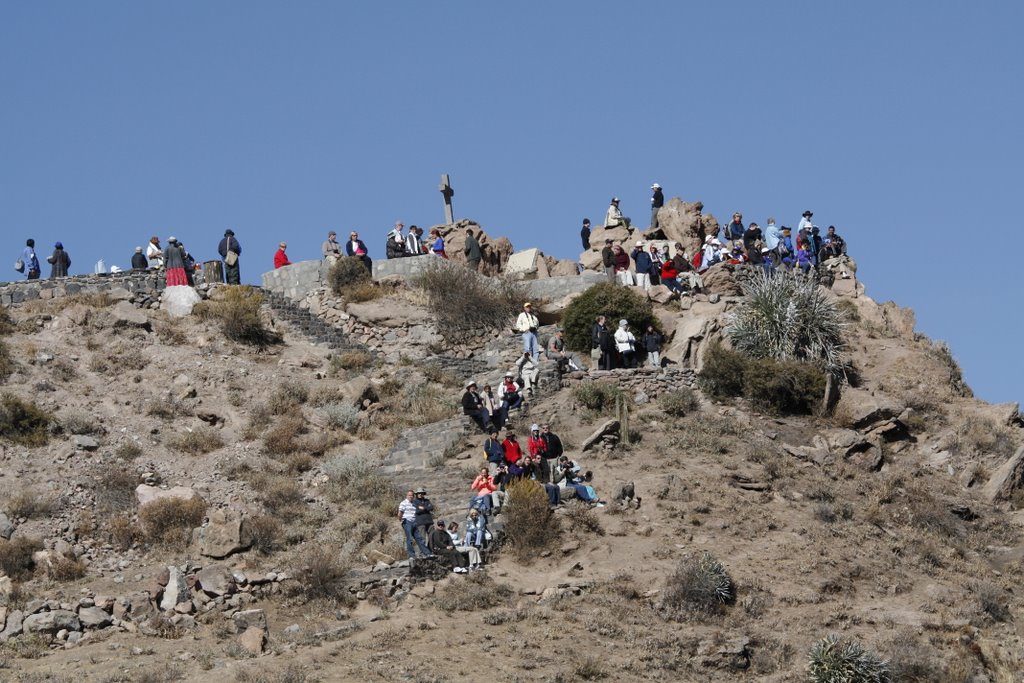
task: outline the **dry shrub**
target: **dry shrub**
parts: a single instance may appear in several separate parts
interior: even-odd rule
[[[659,398],[658,404],[662,411],[671,416],[676,417],[683,417],[696,411],[699,407],[699,400],[695,392],[687,387],[683,387],[672,391],[663,395]]]
[[[200,427],[195,429],[181,433],[169,439],[168,446],[175,450],[193,455],[202,455],[224,447],[225,443],[221,435],[211,427]]]
[[[508,486],[505,507],[503,512],[504,530],[511,546],[521,560],[527,559],[554,543],[558,538],[560,531],[558,518],[552,515],[547,495],[542,484],[532,480],[520,480]]]
[[[76,412],[71,412],[60,417],[58,421],[60,427],[64,432],[75,435],[91,435],[104,433],[104,429],[95,418],[84,413]]]
[[[268,400],[267,407],[273,415],[282,415],[293,411],[298,407],[306,403],[309,397],[308,389],[302,384],[296,381],[285,381],[280,384]]]
[[[343,370],[362,370],[372,365],[375,360],[374,356],[367,352],[359,350],[353,350],[349,351],[345,351],[335,355],[331,358],[330,369],[332,375],[337,375]]]
[[[142,506],[139,510],[139,519],[143,537],[146,541],[184,549],[189,541],[192,530],[202,524],[207,507],[206,502],[199,497],[190,499],[172,498],[159,499]]]
[[[898,632],[889,642],[888,652],[890,653],[889,662],[894,680],[909,683],[929,683],[942,680],[943,667],[942,662],[933,648],[926,642],[920,642],[914,632],[908,628]]]
[[[56,359],[49,364],[49,369],[51,376],[59,382],[68,383],[74,381],[78,376],[78,367],[74,362],[62,357]]]
[[[974,456],[995,456],[1001,459],[1009,458],[1015,451],[1019,437],[1016,429],[998,424],[993,420],[976,416],[967,416],[956,425],[950,449],[959,454]]]
[[[56,507],[55,501],[51,497],[36,490],[28,489],[23,489],[10,494],[4,503],[3,508],[11,518],[18,518],[33,519],[50,514]]]
[[[355,303],[375,300],[385,295],[385,290],[381,287],[371,282],[363,282],[346,287],[341,293],[345,301]]]
[[[588,504],[579,500],[572,500],[565,506],[564,517],[569,526],[569,532],[587,532],[594,533],[600,537],[606,534],[593,508]]]
[[[142,455],[143,450],[139,445],[134,442],[129,441],[123,443],[116,448],[113,454],[120,459],[125,460],[132,460]]]
[[[358,407],[348,402],[333,402],[327,404],[322,407],[322,411],[326,419],[328,426],[337,429],[341,429],[350,433],[356,433],[360,424],[361,412]]]
[[[516,593],[509,585],[497,583],[491,576],[481,572],[475,572],[466,576],[462,581],[447,584],[437,591],[432,601],[436,607],[448,613],[463,611],[492,610],[511,607],[515,599]]]
[[[978,603],[979,609],[997,622],[1006,622],[1010,620],[1011,614],[1009,607],[1009,596],[1001,587],[986,581],[979,581],[970,586],[970,587]]]
[[[292,478],[276,475],[262,474],[253,477],[251,483],[264,507],[272,514],[283,519],[292,519],[300,515],[302,511],[305,497],[301,486]]]
[[[273,344],[280,343],[280,336],[264,327],[260,314],[264,298],[258,289],[248,286],[227,287],[223,298],[217,301],[209,300],[196,305],[194,312],[201,317],[215,320],[219,322],[226,337],[233,341],[263,349]]]
[[[135,490],[139,482],[139,477],[119,463],[113,462],[97,466],[92,470],[93,488],[97,509],[101,515],[109,515],[125,512],[134,508],[136,500]]]
[[[265,453],[275,455],[283,455],[291,453],[299,449],[299,437],[307,432],[307,426],[305,420],[299,412],[292,412],[281,417],[263,437],[263,449]]]
[[[168,395],[159,400],[152,401],[147,404],[145,412],[147,416],[155,417],[166,420],[172,420],[181,417],[191,416],[194,411],[188,404],[172,396]]]
[[[712,455],[729,453],[738,443],[740,434],[739,427],[735,420],[717,416],[691,416],[673,422],[673,434],[672,451],[678,453]]]
[[[181,346],[188,343],[188,338],[184,331],[180,329],[179,324],[174,322],[169,322],[157,325],[155,331],[160,342],[166,345],[173,346]]]
[[[462,379],[450,371],[438,365],[432,364],[425,364],[421,369],[426,380],[437,385],[455,388],[463,388]]]
[[[4,341],[0,340],[0,381],[6,380],[15,370],[15,363],[9,347]]]
[[[17,537],[9,541],[0,537],[0,573],[5,574],[15,580],[29,579],[35,568],[33,557],[34,553],[43,549],[43,545],[41,540],[34,538]]]
[[[104,526],[107,538],[115,550],[123,552],[129,549],[143,538],[139,529],[128,516],[115,516],[106,522]]]
[[[53,581],[62,582],[74,581],[83,578],[86,574],[87,569],[85,564],[80,559],[69,557],[59,556],[50,563],[46,569],[47,577]]]
[[[54,421],[51,415],[34,403],[22,400],[11,394],[3,394],[0,398],[0,437],[18,445],[29,447],[37,447],[46,445],[49,437],[49,426]]]
[[[680,621],[694,617],[701,617],[721,614],[724,605],[735,602],[735,588],[731,578],[722,564],[707,551],[698,556],[690,556],[683,559],[678,566],[674,574],[670,577],[663,593],[662,607],[668,617]]]
[[[508,327],[509,322],[521,309],[522,304],[526,299],[526,293],[522,284],[506,277],[490,278],[482,277],[460,265],[437,258],[420,274],[412,279],[411,284],[426,293],[432,309],[437,316],[438,328],[448,342],[464,343],[467,335]]]
[[[322,470],[328,479],[327,488],[328,495],[336,504],[355,503],[366,509],[376,511],[381,514],[391,515],[401,497],[401,493],[390,478],[382,473],[378,464],[366,457],[337,456],[323,464]]]
[[[277,519],[269,515],[257,515],[247,519],[246,523],[252,539],[252,549],[263,555],[270,554],[280,547],[283,536],[283,527]]]
[[[355,603],[355,599],[346,586],[346,579],[351,567],[344,553],[337,548],[326,545],[317,545],[302,557],[296,576],[297,581],[291,582],[291,588],[294,595],[307,601],[324,601],[332,605],[350,606]]]

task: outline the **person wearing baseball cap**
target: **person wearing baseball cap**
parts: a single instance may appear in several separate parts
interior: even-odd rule
[[[330,230],[327,235],[327,239],[322,244],[322,257],[330,263],[334,263],[341,258],[341,247],[337,240],[337,234],[334,230]]]
[[[651,200],[652,209],[650,227],[651,230],[657,229],[659,225],[658,217],[658,213],[664,204],[664,199],[662,189],[658,183],[655,183],[650,187],[653,192]]]
[[[624,217],[619,207],[619,197],[613,197],[606,213],[604,228],[608,229],[620,227],[630,227],[630,218]]]
[[[539,326],[539,320],[534,313],[530,302],[526,302],[523,306],[523,310],[517,318],[515,329],[522,334],[523,349],[524,353],[529,353],[535,362],[539,359],[539,344],[537,334]]]

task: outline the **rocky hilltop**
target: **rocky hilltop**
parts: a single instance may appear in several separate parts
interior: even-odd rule
[[[714,399],[699,380],[733,313],[744,305],[745,269],[721,265],[706,274],[707,292],[681,298],[656,288],[634,292],[665,333],[663,369],[561,372],[556,362],[542,358],[536,393],[510,423],[524,443],[531,423],[549,423],[605,502],[600,508],[570,501],[527,529],[538,545],[516,545],[523,519],[498,514],[484,571],[455,575],[433,561],[409,565],[395,511],[405,489],[426,487],[439,519],[464,521],[484,437],[458,406],[466,380],[496,384],[521,353],[509,319],[456,333],[438,316],[439,299],[459,311],[481,278],[452,263],[451,290],[438,292],[415,277],[433,264],[428,256],[377,263],[373,277],[343,282],[324,264],[306,262],[266,274],[262,290],[205,284],[196,293],[165,289],[151,274],[0,285],[0,393],[0,679],[16,681],[195,681],[476,680],[482,675],[520,681],[619,680],[804,680],[812,647],[831,633],[887,663],[888,681],[1017,681],[1024,666],[1018,622],[1022,618],[1024,443],[1017,405],[989,405],[973,398],[947,348],[915,332],[912,311],[868,298],[863,284],[838,279],[823,295],[845,316],[845,374],[827,408],[799,414],[765,410],[752,398]],[[485,287],[508,287],[516,309],[527,296],[542,310],[542,339],[553,333],[571,305],[603,277],[485,235]],[[696,204],[670,201],[658,235],[623,231],[613,239],[679,242],[689,250],[712,219]],[[461,255],[456,238],[470,223],[447,226],[454,261]],[[723,580],[709,595],[701,592],[708,575]],[[629,481],[638,498],[615,500]],[[579,259],[585,270],[596,266],[589,251]]]

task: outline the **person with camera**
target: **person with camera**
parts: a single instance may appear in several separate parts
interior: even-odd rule
[[[539,319],[534,313],[532,307],[532,303],[526,302],[523,306],[523,310],[518,316],[516,321],[515,330],[522,334],[523,348],[524,353],[529,353],[535,362],[539,357],[539,346],[537,334],[539,326]]]

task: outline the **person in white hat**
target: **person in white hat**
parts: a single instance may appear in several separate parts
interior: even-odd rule
[[[511,370],[506,372],[499,386],[498,393],[498,397],[501,402],[503,413],[507,420],[510,410],[520,407],[523,401],[519,386],[514,379],[515,373]]]
[[[523,305],[523,310],[517,318],[515,330],[522,333],[523,351],[529,353],[535,361],[539,358],[539,344],[537,334],[539,326],[539,321],[533,310],[531,302],[528,302]]]
[[[466,382],[465,391],[461,399],[463,414],[471,417],[484,432],[489,433],[492,427],[490,415],[483,405],[482,400],[477,390],[477,385],[475,381],[471,380]]]
[[[664,204],[664,199],[662,189],[658,183],[654,183],[651,187],[652,192],[653,190],[651,201],[652,205],[652,209],[650,227],[651,230],[657,229],[659,225],[658,216],[659,210]]]
[[[630,218],[624,217],[619,207],[619,197],[613,197],[606,213],[604,227],[608,229],[620,227],[630,227]]]
[[[642,241],[637,241],[634,249],[630,255],[635,266],[635,274],[636,286],[649,290],[651,286],[651,279],[650,275],[652,268],[652,261],[650,253],[644,249],[644,245]]]

